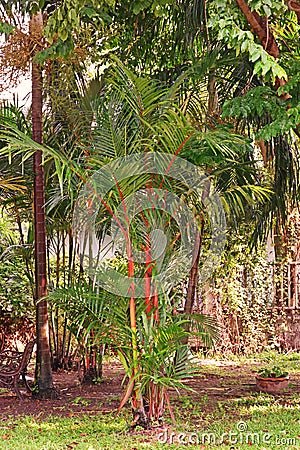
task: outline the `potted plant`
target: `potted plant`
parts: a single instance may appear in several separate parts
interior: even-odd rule
[[[264,392],[271,393],[276,393],[288,388],[289,378],[289,374],[278,366],[274,366],[271,368],[263,368],[259,370],[259,373],[256,377],[256,385],[259,390]]]

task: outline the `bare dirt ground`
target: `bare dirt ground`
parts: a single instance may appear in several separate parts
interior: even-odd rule
[[[53,379],[55,387],[59,394],[59,398],[55,400],[43,400],[33,399],[25,390],[21,390],[25,400],[19,400],[13,392],[1,390],[0,395],[0,420],[8,416],[29,415],[36,415],[40,417],[45,417],[49,415],[70,416],[81,414],[104,412],[109,412],[117,409],[122,393],[122,389],[121,382],[124,375],[122,368],[118,363],[111,362],[105,366],[103,376],[103,382],[91,385],[81,385],[79,381],[77,371],[59,371],[53,373]]]
[[[78,380],[78,375],[76,371],[61,371],[53,374],[55,386],[59,392],[59,398],[55,400],[36,400],[24,392],[24,400],[19,400],[13,392],[0,390],[0,420],[21,415],[34,415],[42,418],[55,415],[69,417],[87,414],[107,413],[116,411],[122,395],[123,389],[121,385],[124,373],[120,364],[114,361],[105,363],[103,374],[103,381],[94,385],[82,386]],[[199,360],[202,368],[197,376],[186,383],[193,388],[194,392],[182,392],[180,397],[174,390],[170,395],[175,409],[183,406],[189,397],[192,403],[201,402],[206,412],[212,412],[221,402],[225,403],[230,400],[253,395],[257,390],[255,384],[255,371],[249,367],[242,367],[229,363],[220,363],[202,364]],[[300,375],[291,377],[292,388],[279,395],[283,402],[288,403],[290,396],[300,395]]]

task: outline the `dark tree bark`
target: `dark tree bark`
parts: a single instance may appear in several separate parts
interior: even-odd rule
[[[259,15],[256,11],[251,11],[249,4],[244,0],[236,0],[237,3],[241,11],[244,15],[253,31],[260,41],[267,53],[277,59],[280,55],[280,51],[274,36],[271,31],[269,26],[268,19]],[[277,77],[274,84],[275,89],[285,85],[286,81],[285,79]],[[290,9],[296,11],[298,22],[299,22],[300,9],[297,9],[298,5],[296,1],[293,5],[297,5],[297,7],[293,8],[291,0],[287,3]],[[291,97],[289,93],[284,93],[279,97],[285,100]],[[294,130],[299,138],[299,125]]]
[[[290,10],[295,12],[295,15],[296,13],[298,23],[300,24],[300,2],[295,0],[285,0]]]
[[[236,0],[237,3],[241,11],[244,15],[253,31],[260,41],[267,53],[277,59],[279,57],[280,51],[274,36],[271,31],[268,23],[268,19],[259,15],[256,11],[251,11],[250,7],[245,0]],[[277,90],[281,86],[285,86],[286,80],[281,78],[281,79],[277,77],[275,81],[274,86]],[[285,100],[291,97],[288,93],[284,93],[279,97]]]
[[[279,58],[279,49],[274,37],[268,26],[267,19],[262,17],[255,11],[251,11],[249,4],[244,0],[236,0],[237,3],[240,9],[246,18],[249,24],[267,52],[275,58]]]
[[[37,396],[41,398],[52,398],[58,395],[53,385],[50,354],[48,312],[47,300],[43,300],[47,294],[46,255],[46,232],[44,184],[44,172],[42,162],[42,153],[39,149],[34,155],[34,218],[35,256],[35,275],[36,289],[35,293],[36,309],[37,358],[36,359],[36,381],[38,389]],[[33,61],[32,64],[32,129],[33,139],[40,144],[43,144],[42,129],[42,70],[41,66]],[[38,41],[42,36],[42,29],[43,25],[41,12],[32,18],[30,24],[30,34],[33,41]]]
[[[193,258],[194,262],[192,267],[190,271],[186,300],[184,308],[184,313],[189,315],[192,313],[194,304],[195,296],[198,284],[199,261],[200,257],[203,227],[202,225],[201,231],[197,230],[195,242],[194,241]]]

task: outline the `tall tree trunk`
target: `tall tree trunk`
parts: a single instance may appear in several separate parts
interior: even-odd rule
[[[194,263],[190,271],[186,300],[184,308],[184,313],[189,315],[192,314],[194,304],[195,296],[198,284],[199,263],[201,250],[201,246],[203,227],[203,223],[201,226],[201,231],[197,230],[195,241],[194,243],[193,256]]]
[[[36,324],[37,346],[36,371],[36,379],[38,390],[37,396],[41,398],[52,398],[58,395],[53,385],[50,355],[49,335],[48,312],[47,301],[44,299],[47,293],[46,262],[46,238],[44,182],[44,172],[42,162],[42,151],[36,151],[34,155],[34,223],[35,249],[35,271],[36,293]],[[43,141],[42,134],[42,70],[41,66],[33,61],[32,64],[32,127],[33,139],[41,145]],[[43,21],[41,12],[31,18],[30,25],[30,34],[33,42],[39,42],[42,37]]]
[[[268,23],[268,19],[259,15],[256,11],[252,11],[249,4],[246,0],[236,0],[237,3],[240,9],[243,13],[256,36],[258,37],[264,48],[269,54],[275,58],[279,58],[279,49],[273,34],[270,30]]]
[[[237,4],[247,20],[248,23],[268,54],[277,59],[280,55],[280,51],[268,22],[268,18],[260,16],[256,11],[252,11],[249,4],[246,0],[236,0]],[[284,243],[288,242],[287,227],[283,227],[282,231],[279,236],[277,231],[274,233],[275,237],[274,241],[276,261],[281,264],[283,260],[287,258],[287,247]],[[276,282],[275,287],[275,301],[279,314],[282,312],[285,305],[281,283]],[[264,161],[266,168],[272,162],[275,156],[274,151],[268,153],[264,143],[260,142],[260,148],[261,148]],[[300,22],[300,3],[296,0],[285,0],[289,9],[295,12],[299,24]],[[277,77],[273,86],[277,89],[281,86],[285,86],[286,80],[284,79],[280,79]],[[286,100],[291,97],[288,92],[280,95],[281,99]],[[295,134],[300,138],[300,123],[294,129]],[[282,224],[280,217],[277,217],[277,228],[280,229]]]

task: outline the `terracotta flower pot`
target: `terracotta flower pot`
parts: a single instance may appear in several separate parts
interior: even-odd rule
[[[279,377],[274,378],[270,377],[266,377],[256,376],[256,385],[259,390],[268,393],[277,393],[283,391],[283,390],[288,388],[289,380],[289,376]]]

